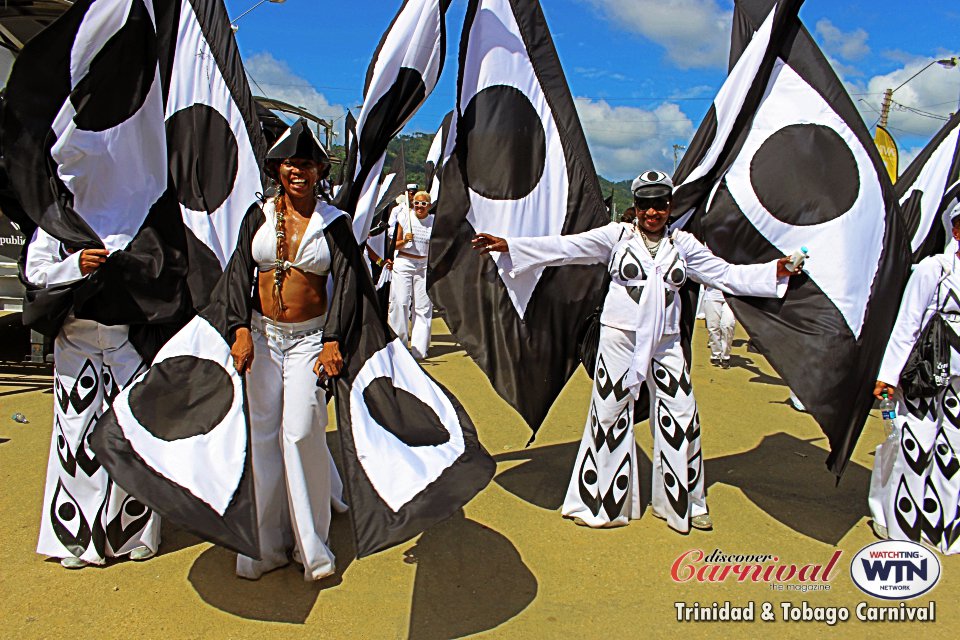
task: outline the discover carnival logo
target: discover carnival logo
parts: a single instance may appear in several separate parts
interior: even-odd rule
[[[871,544],[862,549],[855,555],[850,568],[851,578],[862,591],[877,598],[892,600],[912,599],[925,593],[936,585],[941,575],[941,566],[936,554],[919,544],[907,541],[896,541],[888,540]]]

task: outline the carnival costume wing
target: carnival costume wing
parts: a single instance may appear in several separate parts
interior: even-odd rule
[[[395,337],[379,313],[374,288],[346,217],[328,226],[327,239],[332,255],[332,270],[336,279],[323,340],[338,339],[345,367],[334,382],[337,419],[344,462],[344,476],[359,558],[407,540],[457,512],[491,481],[496,464],[479,442],[475,426],[457,399],[423,370],[403,344]]]
[[[68,286],[28,289],[23,321],[53,336],[67,312],[109,324],[132,324],[132,341],[141,325],[180,324],[204,303],[229,257],[244,213],[261,185],[258,158],[264,152],[264,143],[225,10],[220,1],[81,0],[25,46],[11,72],[2,116],[3,152],[10,179],[26,214],[15,220],[28,238],[39,225],[71,251],[105,247],[111,255],[96,273]]]
[[[689,225],[717,255],[733,263],[760,263],[807,246],[810,256],[801,275],[792,278],[784,299],[728,298],[735,314],[760,349],[820,425],[831,445],[827,466],[838,475],[844,470],[873,402],[871,392],[908,273],[910,259],[894,192],[873,142],[844,87],[796,15],[801,3],[743,0],[735,3],[731,72],[678,171],[676,199],[680,214],[693,212]]]
[[[367,71],[362,108],[356,123],[357,151],[352,172],[348,173],[333,204],[354,216],[355,235],[362,242],[368,236],[388,143],[395,137],[433,91],[442,70],[446,46],[445,15],[451,0],[405,0],[379,43]]]
[[[943,126],[903,173],[894,186],[900,204],[914,262],[918,262],[928,256],[943,252],[951,237],[952,218],[960,213],[960,113],[956,113]]]
[[[609,222],[589,151],[544,17],[537,0],[471,0],[461,37],[457,103],[451,126],[430,250],[430,293],[454,335],[489,378],[495,390],[518,411],[535,433],[562,388],[579,363],[577,337],[580,325],[603,299],[604,267],[570,266],[533,270],[518,277],[510,277],[507,253],[478,257],[469,244],[477,231],[502,236],[541,236],[578,233]]]

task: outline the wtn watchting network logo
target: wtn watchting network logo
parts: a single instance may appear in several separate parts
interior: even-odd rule
[[[869,545],[858,552],[851,563],[851,576],[855,584],[864,592],[878,598],[894,600],[910,599],[924,594],[936,585],[941,575],[940,562],[934,553],[921,545],[907,541],[883,541]]]

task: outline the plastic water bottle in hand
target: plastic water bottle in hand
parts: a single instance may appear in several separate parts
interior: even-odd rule
[[[803,266],[805,260],[808,256],[808,248],[804,246],[793,252],[790,257],[790,261],[786,264],[786,268],[792,273],[794,273]]]
[[[897,418],[896,406],[893,400],[889,398],[887,393],[883,393],[879,406],[884,427],[885,436],[889,438],[900,432],[896,424],[896,416]]]

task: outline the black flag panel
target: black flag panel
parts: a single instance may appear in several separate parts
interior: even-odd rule
[[[428,151],[425,161],[425,183],[422,189],[430,193],[432,201],[436,201],[439,194],[439,176],[445,158],[444,154],[447,148],[447,144],[453,112],[451,111],[445,115]]]
[[[960,213],[960,113],[954,114],[901,175],[894,188],[900,204],[914,262],[943,251],[951,234],[951,219]]]
[[[608,222],[596,175],[568,88],[539,3],[534,0],[474,0],[469,4],[461,42],[457,107],[451,123],[450,152],[443,169],[437,215],[430,250],[430,291],[452,332],[493,383],[495,390],[520,413],[534,432],[579,362],[576,340],[580,323],[602,300],[603,267],[566,266],[562,274],[552,268],[513,278],[502,263],[506,255],[478,257],[469,244],[475,232],[481,231],[503,236],[537,236],[584,231]]]
[[[715,182],[684,206],[698,211],[691,225],[717,254],[734,263],[759,263],[807,247],[811,255],[801,276],[792,278],[786,297],[775,300],[732,298],[730,303],[738,319],[828,436],[831,452],[826,464],[838,475],[843,472],[872,404],[872,388],[908,272],[909,258],[893,190],[875,147],[855,107],[831,67],[795,14],[801,4],[777,5],[770,42],[753,78],[736,75],[738,61],[752,53],[755,38],[776,5],[769,0],[748,0],[735,3],[733,50],[734,67],[727,83],[752,83],[738,111],[725,113],[718,107],[701,127],[709,130],[697,139],[720,138],[709,131],[719,131],[723,122],[733,122],[721,152],[712,155],[713,144],[702,145],[686,164],[691,174],[715,175]],[[738,90],[724,86],[729,95]]]

